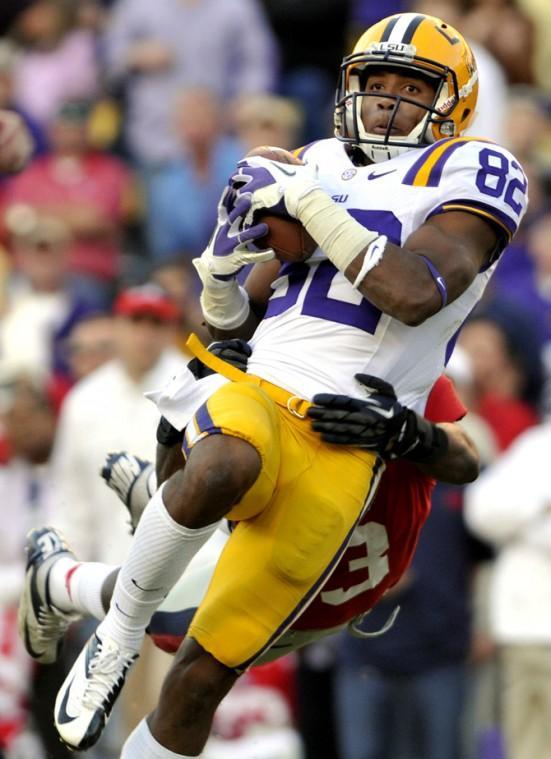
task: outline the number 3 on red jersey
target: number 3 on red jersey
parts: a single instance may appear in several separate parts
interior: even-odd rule
[[[362,574],[365,579],[361,582],[346,589],[340,588],[322,591],[321,598],[323,602],[333,606],[338,606],[363,593],[377,586],[389,572],[389,562],[387,554],[389,543],[387,531],[384,525],[376,522],[370,522],[358,526],[353,533],[349,548],[360,546],[365,546],[365,555],[357,558],[351,559],[348,563],[348,569],[350,573],[363,570]]]

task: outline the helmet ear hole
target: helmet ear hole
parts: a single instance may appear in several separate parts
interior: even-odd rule
[[[471,109],[467,108],[465,110],[464,108],[461,118],[461,122],[465,121],[467,119],[471,112]]]

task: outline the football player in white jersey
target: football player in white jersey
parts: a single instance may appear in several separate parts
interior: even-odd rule
[[[256,250],[252,243],[266,234],[266,225],[255,221],[254,212],[263,209],[297,218],[320,246],[308,261],[280,269],[265,314],[251,339],[254,351],[246,374],[197,352],[219,375],[204,381],[205,394],[198,408],[181,410],[182,377],[159,397],[159,407],[174,426],[185,431],[186,468],[173,474],[148,504],[118,578],[109,613],[83,651],[61,689],[56,704],[56,724],[61,737],[74,748],[85,748],[95,743],[135,657],[152,614],[223,516],[236,524],[164,687],[159,708],[127,739],[122,757],[198,757],[206,740],[216,706],[238,677],[292,625],[330,576],[376,489],[383,461],[371,451],[323,444],[308,426],[307,410],[319,392],[363,397],[362,373],[388,378],[399,397],[382,412],[396,421],[395,436],[407,436],[400,402],[422,412],[431,387],[441,373],[458,329],[481,295],[505,245],[516,230],[526,207],[526,179],[515,157],[492,143],[460,137],[473,118],[477,93],[476,63],[461,34],[437,18],[403,13],[378,22],[361,37],[352,55],[344,59],[337,101],[335,139],[315,143],[300,153],[307,163],[298,167],[254,157],[241,162],[219,206],[219,223],[197,266],[203,282],[202,303],[205,317],[216,332],[248,335],[259,320],[235,277],[244,264],[268,261],[274,253]],[[434,456],[446,443],[441,439],[427,439],[414,456]]]

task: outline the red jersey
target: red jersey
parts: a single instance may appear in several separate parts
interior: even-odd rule
[[[429,514],[431,494],[436,480],[424,474],[412,462],[402,459],[389,462],[383,475],[373,502],[354,532],[350,544],[330,578],[301,616],[293,625],[293,629],[304,630],[326,629],[338,626],[371,609],[388,589],[401,578],[412,560],[421,529]],[[427,401],[425,417],[433,422],[455,422],[467,413],[449,378],[442,376],[435,383]]]

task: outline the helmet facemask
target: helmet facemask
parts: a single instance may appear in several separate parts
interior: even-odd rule
[[[443,137],[455,136],[455,123],[446,118],[458,103],[459,97],[457,82],[453,71],[430,60],[407,55],[367,53],[353,54],[345,58],[342,65],[335,106],[335,136],[342,141],[361,149],[368,159],[376,163],[393,158],[411,149],[426,146]],[[423,104],[413,98],[376,92],[366,92],[365,87],[369,75],[373,69],[394,69],[428,81],[435,87],[434,99],[430,105]],[[371,134],[366,131],[362,118],[363,99],[368,97],[387,98],[395,102],[385,134]],[[409,103],[427,112],[407,135],[400,136],[392,135],[392,129],[401,103]]]

